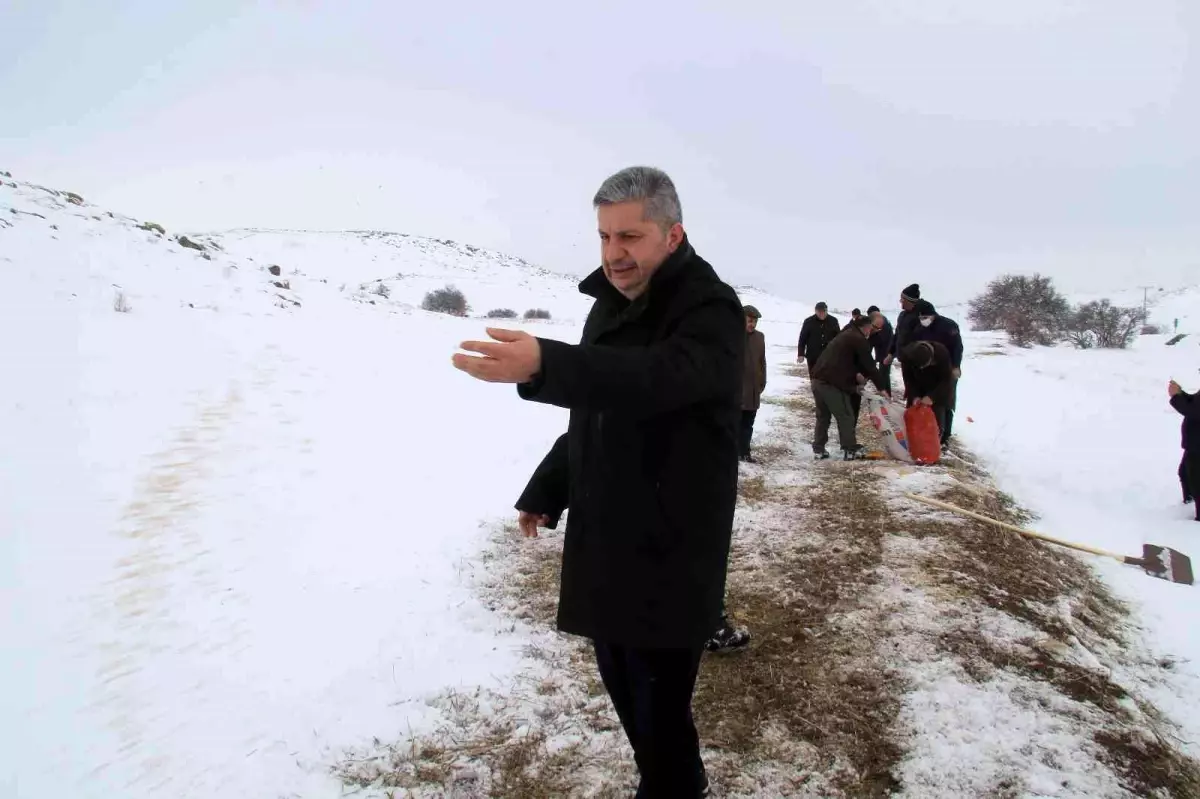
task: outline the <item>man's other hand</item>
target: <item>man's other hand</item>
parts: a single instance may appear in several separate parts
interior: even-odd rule
[[[549,515],[530,513],[523,511],[519,511],[518,520],[518,525],[523,536],[527,538],[538,538],[538,527],[548,527],[550,523]]]

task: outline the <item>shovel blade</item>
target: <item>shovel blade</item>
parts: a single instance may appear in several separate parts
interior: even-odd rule
[[[1146,571],[1154,576],[1177,583],[1189,585],[1194,585],[1194,575],[1190,558],[1182,553],[1172,549],[1151,544],[1143,544],[1143,553],[1142,564]]]

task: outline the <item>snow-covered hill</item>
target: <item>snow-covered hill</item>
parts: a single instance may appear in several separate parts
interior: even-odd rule
[[[524,481],[566,423],[563,412],[519,402],[514,393],[468,379],[449,365],[459,341],[481,336],[484,323],[416,310],[424,289],[455,281],[481,314],[494,305],[546,308],[556,320],[529,324],[544,334],[574,340],[585,304],[570,281],[503,256],[411,237],[376,234],[234,234],[186,237],[95,207],[79,197],[1,176],[0,196],[0,467],[0,638],[9,654],[0,660],[0,796],[337,796],[342,787],[327,774],[333,751],[419,724],[430,712],[423,699],[448,688],[488,684],[518,669],[525,641],[506,620],[484,610],[464,574],[482,546],[488,520],[506,519]],[[357,286],[382,277],[393,290],[389,300]]]
[[[504,580],[503,565],[480,561],[532,469],[566,424],[565,412],[518,401],[512,389],[481,384],[451,369],[450,356],[463,339],[480,337],[488,310],[545,308],[552,321],[510,321],[546,336],[574,341],[589,304],[572,279],[472,245],[380,232],[239,231],[185,235],[92,206],[85,198],[0,176],[0,455],[0,642],[0,797],[337,797],[346,789],[329,771],[346,750],[396,742],[446,720],[429,699],[504,687],[554,669],[551,634],[485,606],[477,583],[486,568]],[[1200,390],[1194,335],[1171,349],[1147,336],[1130,352],[1008,349],[989,335],[969,335],[958,431],[1015,497],[1040,513],[1047,532],[1125,550],[1147,540],[1190,550],[1187,524],[1172,499],[1178,421],[1164,405],[1168,376]],[[1011,716],[977,713],[969,735],[960,734],[955,709],[928,691],[921,706],[939,725],[935,735],[917,723],[895,748],[910,766],[896,769],[907,796],[951,796],[966,772],[993,772],[1043,786],[1118,784],[1089,749],[1063,763],[1057,716],[1034,738],[1059,739],[1059,748],[1020,755]],[[1187,712],[1199,698],[1193,590],[1159,583],[1122,566],[1096,566],[1142,612],[1157,655],[1171,662],[1152,697],[1196,740],[1200,733]],[[763,312],[772,375],[759,429],[780,453],[803,454],[802,377],[791,368],[798,327],[813,307],[744,287],[738,293]],[[449,283],[466,293],[472,316],[459,318],[419,310],[424,293]],[[1199,294],[1161,296],[1156,314],[1194,321]],[[615,737],[607,730],[564,722],[563,748]],[[827,478],[805,458],[789,487],[805,491]],[[921,675],[929,666],[894,648],[886,668]],[[792,517],[779,517],[775,532],[796,539]],[[978,694],[999,696],[1007,683],[980,683]],[[755,479],[771,486],[770,458]],[[802,784],[773,772],[771,785]],[[892,544],[908,540],[876,525]],[[945,618],[921,620],[935,634]]]

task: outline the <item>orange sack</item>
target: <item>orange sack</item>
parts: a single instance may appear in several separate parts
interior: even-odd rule
[[[925,465],[938,463],[940,456],[940,432],[935,415],[930,407],[919,403],[905,410],[904,416],[905,428],[907,432],[909,451],[915,463]]]

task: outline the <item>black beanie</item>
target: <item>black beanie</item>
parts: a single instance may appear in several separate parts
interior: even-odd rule
[[[918,284],[914,283],[905,288],[901,293],[902,298],[915,302],[920,299],[920,288]]]
[[[937,314],[935,308],[928,300],[920,300],[916,302],[913,311],[919,316],[933,316]]]
[[[867,313],[869,315],[880,311],[879,307],[874,305],[868,306]]]

